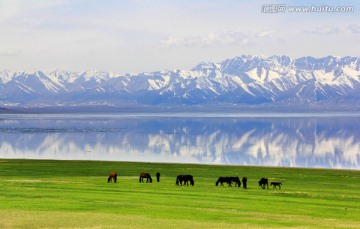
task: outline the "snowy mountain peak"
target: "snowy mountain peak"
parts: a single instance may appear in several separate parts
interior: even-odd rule
[[[72,72],[55,70],[51,71],[39,71],[31,73],[24,72],[0,71],[0,105],[17,104],[24,106],[54,105],[99,104],[118,105],[125,104],[148,105],[159,104],[177,105],[202,104],[208,103],[217,104],[248,104],[252,105],[261,104],[305,104],[358,103],[360,96],[360,57],[340,57],[330,56],[319,58],[309,56],[293,59],[287,56],[275,56],[242,55],[218,63],[206,62],[201,62],[190,70],[173,70],[120,75],[101,71]]]

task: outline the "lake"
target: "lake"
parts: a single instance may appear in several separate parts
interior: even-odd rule
[[[98,160],[121,161],[164,162],[212,164],[271,166],[347,169],[359,169],[360,155],[360,114],[211,114],[201,114],[181,113],[179,114],[4,114],[0,115],[0,158],[54,159],[59,160]]]

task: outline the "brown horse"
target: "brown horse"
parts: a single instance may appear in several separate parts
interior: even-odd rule
[[[148,173],[140,173],[139,182],[144,182],[143,179],[146,178],[147,179],[146,181],[148,184],[149,180],[151,184],[152,183],[152,179],[150,174]]]
[[[115,172],[111,172],[109,175],[108,179],[108,183],[112,181],[113,180],[115,184],[117,181],[117,173]]]

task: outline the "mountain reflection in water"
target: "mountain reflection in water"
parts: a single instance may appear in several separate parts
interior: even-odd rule
[[[0,115],[0,158],[60,159],[133,161],[217,164],[275,166],[341,168],[358,169],[360,158],[360,127],[359,116],[282,116],[278,117],[222,116],[218,117],[212,116],[207,117],[195,116],[176,117],[157,115],[150,116],[132,115]]]

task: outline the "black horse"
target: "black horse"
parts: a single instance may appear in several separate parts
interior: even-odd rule
[[[152,183],[152,179],[150,174],[148,173],[140,173],[139,180],[139,182],[145,182],[143,181],[145,177],[147,180],[146,179],[147,184],[150,180],[150,183]]]
[[[259,182],[258,182],[260,187],[262,187],[262,189],[265,189],[265,185],[266,185],[268,189],[269,187],[268,182],[268,178],[261,178]]]
[[[221,187],[222,186],[224,186],[223,183],[227,183],[229,187],[230,185],[231,187],[231,182],[229,178],[230,177],[219,177],[215,184],[216,184],[217,187],[220,182]]]
[[[243,177],[242,180],[243,184],[243,188],[246,189],[247,189],[247,177]]]
[[[272,182],[271,181],[270,186],[273,186],[273,189],[276,189],[276,186],[278,186],[280,190],[281,188],[282,183],[280,182]]]
[[[111,172],[109,175],[108,179],[108,183],[112,181],[113,180],[115,184],[117,181],[117,173],[115,172]]]
[[[194,180],[192,175],[178,175],[176,181],[176,185],[179,185],[179,183],[182,187],[184,181],[184,185],[186,184],[188,186],[189,181],[191,185],[194,186]]]
[[[235,188],[236,186],[240,187],[241,185],[241,183],[239,177],[219,177],[216,183],[215,183],[217,187],[219,183],[223,186],[224,186],[223,183],[227,183],[229,185],[227,186],[232,186],[232,182],[235,182]]]
[[[236,186],[239,187],[241,186],[241,184],[240,180],[238,176],[235,177],[229,177],[230,181],[231,181],[230,185],[231,187],[231,183],[234,182],[235,184],[235,188]]]
[[[158,182],[160,182],[160,173],[158,172],[156,173],[157,181]]]

